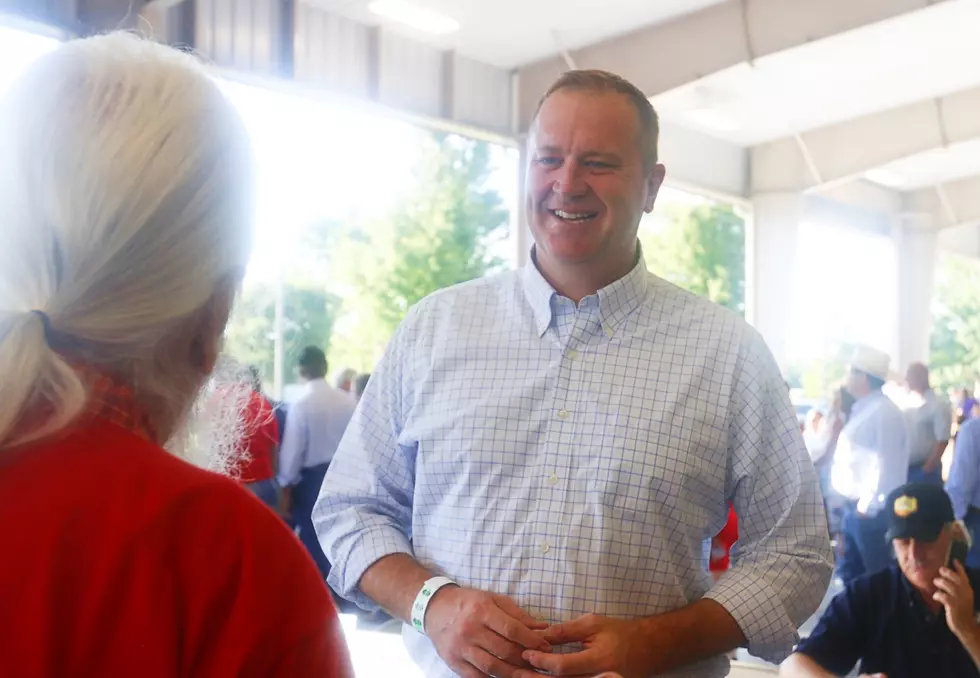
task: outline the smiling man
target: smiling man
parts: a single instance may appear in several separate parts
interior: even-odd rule
[[[564,74],[543,97],[529,136],[526,211],[535,245],[524,269],[470,282],[434,294],[409,311],[370,382],[326,477],[314,515],[320,541],[333,566],[329,581],[341,594],[368,608],[380,606],[406,621],[405,640],[426,676],[530,678],[543,671],[566,677],[616,672],[627,678],[658,675],[723,676],[728,672],[724,653],[746,643],[754,653],[776,660],[789,654],[799,625],[815,610],[830,578],[831,553],[819,490],[780,372],[761,338],[737,316],[648,273],[636,238],[640,218],[652,209],[666,170],[657,161],[658,118],[644,94],[618,76],[594,70]],[[733,568],[714,585],[703,565],[703,544],[724,526],[731,501],[741,521]]]

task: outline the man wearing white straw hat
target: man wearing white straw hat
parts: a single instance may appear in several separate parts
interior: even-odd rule
[[[858,346],[854,351],[846,381],[846,388],[856,401],[838,442],[832,473],[832,482],[835,489],[850,500],[843,519],[844,549],[837,570],[840,577],[846,583],[862,575],[876,572],[890,565],[891,553],[885,536],[887,528],[885,517],[880,511],[884,497],[907,481],[908,455],[906,424],[901,410],[881,391],[889,376],[890,357],[886,354],[869,346]]]

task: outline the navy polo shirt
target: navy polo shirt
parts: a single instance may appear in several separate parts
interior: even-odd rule
[[[946,625],[944,610],[934,615],[927,609],[919,594],[896,566],[887,569],[855,580],[833,599],[812,634],[800,643],[796,651],[810,657],[827,670],[838,675],[845,675],[860,661],[860,673],[884,673],[890,678],[944,678],[974,678],[980,675],[966,650]],[[975,593],[974,608],[980,610],[980,571],[968,569],[967,573]]]

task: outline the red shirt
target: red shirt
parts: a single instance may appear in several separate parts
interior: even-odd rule
[[[273,478],[273,454],[280,441],[280,432],[272,405],[262,394],[252,391],[246,404],[245,415],[245,423],[247,434],[246,450],[247,458],[243,461],[239,470],[241,482],[246,483],[256,482]]]
[[[18,451],[0,450],[0,553],[0,674],[7,676],[131,678],[261,676],[346,678],[353,676],[335,608],[311,559],[278,517],[234,481],[188,465],[142,437],[106,420],[96,420],[56,442],[33,445]]]
[[[732,547],[738,538],[737,518],[733,506],[730,505],[728,517],[726,524],[719,534],[712,540],[712,550],[709,565],[709,570],[713,572],[724,572],[728,570],[730,565],[730,552]]]

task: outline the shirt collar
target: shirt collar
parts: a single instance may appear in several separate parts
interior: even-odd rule
[[[852,418],[861,411],[875,403],[881,398],[886,397],[881,391],[876,390],[861,398],[854,403],[851,410],[851,418]]]
[[[939,613],[932,612],[926,604],[921,593],[908,579],[901,570],[900,565],[891,565],[905,593],[909,608],[916,610],[926,620],[931,622],[938,621],[945,623],[945,617],[941,607]]]
[[[132,389],[105,371],[89,366],[76,363],[72,366],[85,383],[88,391],[87,415],[92,417],[99,418],[114,424],[146,440],[153,440],[153,430],[146,418],[141,412]]]
[[[149,419],[143,414],[132,389],[121,380],[106,370],[76,361],[68,360],[69,365],[83,384],[86,396],[84,408],[69,426],[73,428],[90,425],[97,419],[113,424],[149,442],[155,442],[155,431]],[[29,434],[33,430],[42,426],[52,415],[50,404],[42,401],[30,407],[18,421],[14,438]],[[61,435],[61,430],[52,435]]]
[[[636,309],[646,296],[649,286],[649,275],[641,249],[638,245],[638,259],[636,264],[628,274],[598,291],[600,319],[604,332],[611,338],[616,330],[632,311]],[[535,327],[539,337],[543,335],[552,322],[553,316],[552,300],[559,295],[554,288],[543,276],[537,266],[534,246],[532,246],[529,259],[522,272],[522,283],[525,296],[531,308],[535,323]]]

